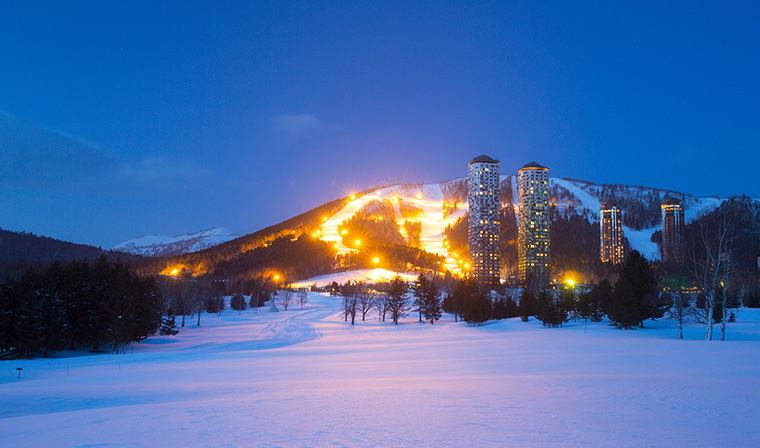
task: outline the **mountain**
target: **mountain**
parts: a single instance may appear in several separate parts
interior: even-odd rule
[[[67,262],[73,260],[93,260],[104,254],[110,259],[119,259],[123,261],[129,261],[139,258],[134,255],[120,252],[106,251],[98,247],[68,242],[24,232],[16,232],[0,229],[0,267],[9,270],[16,268],[22,268],[32,265],[43,265],[57,261]]]
[[[268,228],[201,251],[171,257],[140,261],[134,266],[146,274],[167,273],[182,268],[219,279],[244,279],[259,275],[299,280],[339,271],[374,268],[406,270],[415,269],[458,272],[467,265],[467,178],[460,178],[433,184],[412,184],[383,186],[336,200]],[[624,232],[629,248],[638,250],[651,259],[659,259],[659,249],[651,236],[660,229],[660,205],[667,196],[680,199],[685,207],[687,223],[717,207],[727,199],[702,198],[679,192],[640,186],[600,184],[575,179],[550,178],[552,204],[552,262],[558,272],[568,269],[579,269],[591,273],[598,270],[599,208],[604,201],[615,201],[623,212]],[[516,262],[516,176],[501,176],[502,226],[502,257],[508,277]]]
[[[121,251],[144,256],[153,257],[169,257],[202,250],[212,247],[239,237],[239,235],[231,232],[224,228],[220,226],[194,233],[173,236],[155,235],[145,235],[132,239],[113,247],[112,250]]]

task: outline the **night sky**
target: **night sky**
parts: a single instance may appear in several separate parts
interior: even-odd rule
[[[478,2],[317,2],[293,1],[187,2],[98,2],[5,1],[0,14],[0,227],[106,247],[142,234],[180,234],[220,225],[243,235],[355,191],[391,182],[433,182],[467,175],[467,161],[483,152],[500,160],[502,173],[512,173],[531,160],[549,167],[551,176],[672,189],[701,196],[743,194],[760,197],[760,2],[514,1]]]

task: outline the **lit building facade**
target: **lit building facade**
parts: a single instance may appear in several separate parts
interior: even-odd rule
[[[499,211],[500,207],[499,188],[500,174],[498,161],[485,155],[474,158],[469,164],[468,175],[468,189],[469,219],[468,238],[470,266],[470,274],[480,284],[484,286],[491,286],[499,283],[500,255],[499,243],[500,233]]]
[[[518,266],[519,278],[521,282],[531,281],[531,286],[537,286],[541,287],[547,285],[550,279],[550,275],[549,192],[549,169],[533,162],[522,167],[518,172],[517,186],[518,190]]]
[[[681,263],[683,260],[683,231],[685,224],[685,220],[683,206],[679,200],[674,198],[667,198],[661,206],[662,220],[662,246],[661,250],[663,263]]]
[[[623,260],[623,244],[622,213],[618,207],[613,203],[609,202],[605,202],[600,209],[600,260],[605,263],[620,264]]]

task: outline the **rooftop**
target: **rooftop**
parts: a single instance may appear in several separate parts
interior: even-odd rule
[[[520,170],[527,169],[534,169],[547,170],[549,169],[535,162],[530,162],[522,167]]]
[[[493,163],[497,164],[500,162],[484,154],[481,155],[476,157],[468,164],[479,163]]]

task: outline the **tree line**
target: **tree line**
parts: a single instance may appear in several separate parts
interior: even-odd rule
[[[19,275],[6,277],[0,284],[0,357],[25,357],[40,354],[47,356],[57,351],[89,346],[96,352],[105,346],[117,352],[124,346],[134,341],[139,341],[158,331],[164,309],[160,289],[154,277],[141,278],[132,273],[124,264],[108,261],[103,255],[92,264],[82,261],[73,261],[69,263],[53,262],[43,270],[28,270]]]
[[[342,286],[334,282],[330,289],[333,295],[340,294],[342,301],[344,322],[350,319],[353,326],[359,314],[363,322],[370,311],[375,310],[379,321],[385,321],[387,316],[396,326],[400,318],[405,317],[410,311],[418,313],[420,323],[425,321],[431,324],[440,319],[442,312],[441,289],[437,281],[421,273],[417,279],[411,287],[411,291],[415,294],[410,298],[410,287],[399,274],[391,278],[389,282],[378,290],[370,288],[362,282],[348,281]]]

